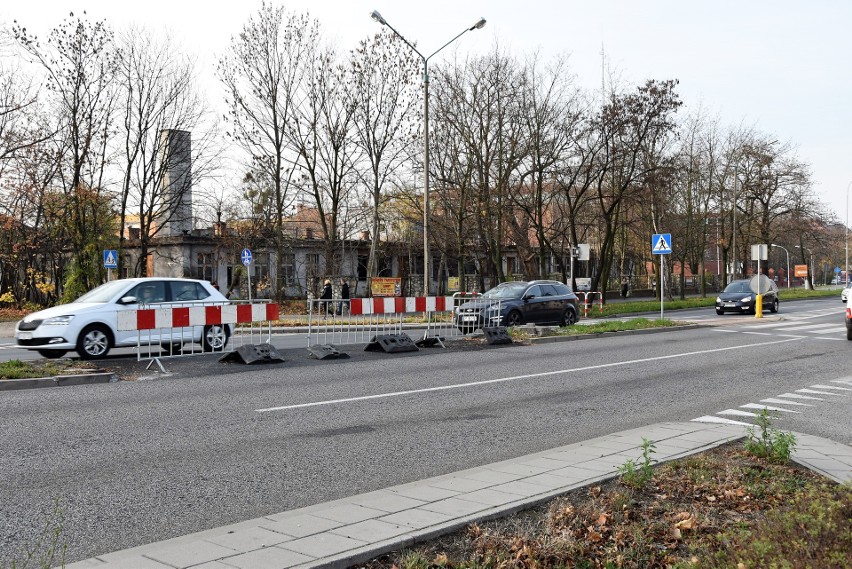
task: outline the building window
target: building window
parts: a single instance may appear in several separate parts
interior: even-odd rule
[[[511,256],[506,256],[506,272],[510,275],[520,273],[518,260],[517,257]]]
[[[198,253],[196,256],[196,265],[194,270],[195,278],[212,282],[214,282],[214,271],[215,273],[214,256],[212,253]]]
[[[287,253],[282,256],[281,269],[281,280],[282,286],[289,287],[295,286],[295,255],[291,253]]]
[[[257,288],[267,288],[269,285],[269,273],[268,254],[258,254],[255,255],[250,267],[252,276],[253,284]]]
[[[306,265],[307,275],[315,277],[321,276],[320,255],[318,254],[306,254]]]

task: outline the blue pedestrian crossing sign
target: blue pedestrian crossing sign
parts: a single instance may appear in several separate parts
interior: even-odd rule
[[[253,258],[252,256],[252,252],[247,248],[246,248],[242,250],[241,257],[242,262],[245,266],[249,266],[251,263]]]
[[[654,234],[651,241],[653,254],[672,254],[671,234]]]
[[[104,267],[107,269],[117,269],[117,250],[104,250],[104,257],[103,255],[104,263]]]

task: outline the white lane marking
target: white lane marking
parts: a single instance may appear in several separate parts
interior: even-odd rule
[[[751,409],[757,409],[761,410],[765,409],[770,411],[774,411],[794,413],[800,413],[800,411],[795,411],[783,408],[765,405],[751,403],[739,406],[742,408]]]
[[[831,389],[845,391],[852,391],[852,389],[848,388],[840,387],[817,384],[809,386],[815,389]]]
[[[753,426],[752,424],[714,416],[703,416],[691,420],[694,422],[717,423],[726,424],[730,424],[748,426]]]
[[[743,332],[743,334],[756,335],[766,336],[770,336],[773,334],[766,332],[749,332],[745,331],[747,332]]]
[[[845,397],[845,395],[836,393],[829,392],[819,391],[808,389],[799,389],[795,391],[798,393],[803,393],[823,395],[832,395],[836,396]]]
[[[824,401],[824,398],[814,397],[797,394],[791,393],[785,393],[778,396],[778,397],[783,398],[799,399],[808,400]]]
[[[801,325],[795,324],[791,324],[781,327],[777,327],[776,330],[791,331],[808,331],[808,333],[815,333],[822,328],[826,328],[827,324],[825,323],[821,323],[819,324]],[[833,324],[831,330],[836,326]]]
[[[354,397],[258,409],[254,411],[261,413],[330,405],[395,397],[456,389],[470,387],[476,387],[525,379],[548,377],[558,375],[610,368],[694,356],[785,343],[795,341],[795,339],[784,339],[745,345],[741,345],[646,358],[560,370],[473,382],[394,392]]]
[[[735,409],[727,409],[716,413],[722,415],[728,415],[750,417],[756,417],[756,413],[737,410]]]
[[[844,332],[847,328],[844,326],[829,326],[831,327],[822,328],[811,330],[807,333],[816,334],[820,334],[839,333]]]
[[[841,378],[843,379],[831,380],[832,383],[841,383],[845,385],[852,385],[852,378]]]
[[[773,398],[768,398],[759,400],[763,403],[769,403],[781,405],[809,406],[813,406],[813,405],[805,403],[791,401],[783,399]]]

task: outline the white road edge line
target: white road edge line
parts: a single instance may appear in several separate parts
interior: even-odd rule
[[[385,393],[363,396],[275,407],[256,409],[258,413],[289,410],[387,398],[470,387],[475,387],[524,379],[547,377],[557,375],[644,363],[735,350],[785,343],[795,341],[795,339],[785,339],[746,345],[742,345],[661,356],[568,369],[487,380],[412,390]]]

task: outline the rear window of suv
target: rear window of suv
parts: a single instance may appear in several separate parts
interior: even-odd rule
[[[569,295],[571,292],[570,288],[567,285],[559,283],[552,286],[556,289],[556,293],[559,295]]]

